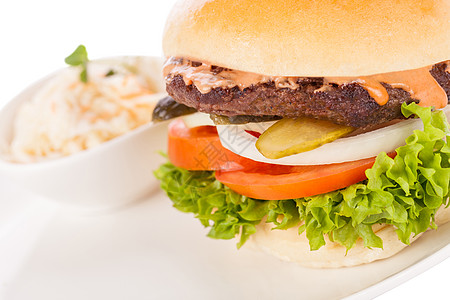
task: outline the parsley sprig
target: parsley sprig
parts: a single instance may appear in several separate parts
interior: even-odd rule
[[[86,48],[84,45],[79,45],[72,54],[65,58],[65,63],[71,66],[80,66],[82,67],[82,71],[80,74],[80,80],[85,83],[87,82],[87,64],[89,60]]]

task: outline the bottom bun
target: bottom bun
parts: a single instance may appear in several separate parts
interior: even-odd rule
[[[259,249],[280,259],[286,261],[296,262],[305,267],[318,268],[330,268],[349,267],[372,262],[376,260],[387,258],[396,254],[407,246],[399,240],[394,227],[390,225],[377,225],[373,227],[374,231],[383,241],[384,249],[374,248],[371,249],[364,247],[363,241],[359,239],[354,247],[346,253],[346,248],[338,243],[332,242],[325,236],[326,245],[315,251],[310,251],[309,241],[304,234],[298,235],[297,227],[286,230],[273,230],[273,224],[269,223],[262,223],[257,226],[257,231],[250,237],[249,246],[253,248]],[[450,220],[450,209],[441,208],[436,215],[436,222],[439,226]],[[411,243],[420,237],[420,234],[411,238]]]

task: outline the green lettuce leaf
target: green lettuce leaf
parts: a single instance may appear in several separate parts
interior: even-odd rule
[[[298,228],[299,234],[306,234],[311,250],[316,250],[325,245],[325,234],[331,240],[351,249],[360,238],[368,248],[383,248],[383,242],[372,230],[373,224],[389,224],[395,226],[398,237],[405,244],[410,244],[410,237],[436,227],[434,220],[435,213],[443,205],[447,205],[449,195],[450,173],[450,146],[446,139],[449,135],[448,122],[443,112],[431,110],[412,103],[402,105],[402,111],[405,117],[417,116],[423,121],[424,130],[415,130],[413,134],[406,139],[406,144],[396,149],[397,155],[393,159],[385,153],[379,154],[372,168],[366,171],[367,180],[340,190],[316,196],[288,200],[268,201],[249,198],[236,193],[215,179],[214,172],[208,171],[188,171],[167,163],[155,171],[155,175],[161,182],[161,186],[173,202],[174,207],[183,212],[193,213],[205,227],[210,227],[209,237],[219,239],[230,239],[239,236],[238,247],[242,246],[256,230],[256,225],[263,221],[274,224],[275,230],[284,230],[290,228]]]

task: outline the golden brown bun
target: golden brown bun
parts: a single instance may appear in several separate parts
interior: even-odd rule
[[[387,258],[396,254],[407,246],[400,241],[393,226],[387,225],[381,225],[374,227],[374,231],[383,241],[383,245],[384,249],[375,248],[371,249],[364,247],[362,240],[358,240],[355,246],[346,254],[346,248],[336,243],[334,243],[326,239],[326,245],[315,251],[310,251],[309,244],[305,234],[299,235],[297,228],[293,228],[286,230],[272,230],[272,225],[266,223],[262,223],[257,226],[257,232],[250,237],[249,245],[251,248],[261,250],[282,260],[295,262],[306,267],[317,268],[330,268],[349,267],[372,262],[376,260]],[[436,222],[438,226],[450,221],[450,209],[445,209],[442,207],[436,215]],[[419,235],[411,238],[411,243],[421,236]]]
[[[293,76],[358,76],[419,68],[450,59],[450,0],[357,0],[353,1],[327,0],[257,0],[184,0],[175,5],[167,21],[163,41],[163,49],[166,56],[184,57],[234,69],[268,75]]]

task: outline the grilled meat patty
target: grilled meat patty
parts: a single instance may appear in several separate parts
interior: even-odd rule
[[[274,82],[270,82],[253,85],[242,90],[238,87],[228,88],[214,88],[210,92],[203,94],[193,85],[186,85],[181,75],[176,75],[167,78],[167,92],[178,102],[194,108],[201,112],[226,116],[246,115],[259,116],[275,116],[292,118],[305,116],[320,119],[329,120],[335,123],[360,128],[369,127],[396,119],[403,118],[401,111],[402,102],[410,103],[416,101],[407,91],[382,83],[389,95],[389,101],[384,105],[378,105],[365,89],[357,83],[339,85],[331,84],[325,89],[320,89],[324,84],[324,78],[316,77],[300,77],[297,81],[298,89],[286,88],[277,88]],[[446,70],[448,61],[434,65],[430,72],[445,91],[450,102],[450,75]],[[216,72],[221,70],[214,66]]]

